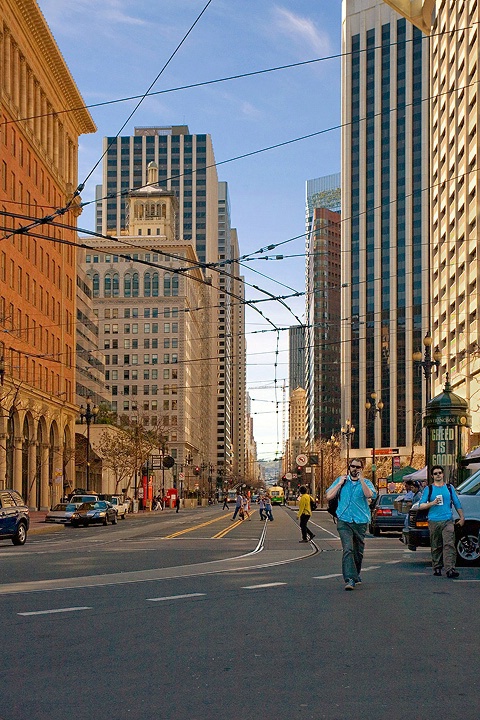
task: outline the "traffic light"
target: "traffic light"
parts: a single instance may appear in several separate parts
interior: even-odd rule
[[[199,476],[200,474],[200,468],[199,466],[195,466],[193,469],[193,475],[195,476]]]
[[[297,466],[297,477],[302,478],[303,476],[303,469],[305,469],[301,466]]]

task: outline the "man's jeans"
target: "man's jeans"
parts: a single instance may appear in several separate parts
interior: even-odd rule
[[[349,580],[358,581],[361,570],[365,543],[365,537],[368,523],[349,523],[338,519],[337,524],[338,532],[341,540],[343,552],[342,561],[342,571],[345,583]]]
[[[455,538],[455,532],[453,520],[446,521],[429,521],[430,541],[431,545],[432,565],[434,569],[445,567],[446,571],[448,571],[455,568],[456,561]]]

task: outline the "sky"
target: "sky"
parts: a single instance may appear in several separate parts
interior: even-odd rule
[[[255,261],[242,264],[248,300],[266,297],[250,286],[257,285],[275,296],[305,291],[305,181],[340,171],[340,94],[341,0],[210,0],[180,0],[37,0],[86,105],[107,104],[89,108],[98,132],[79,138],[79,181],[88,178],[81,200],[93,201],[96,185],[101,183],[101,164],[92,172],[102,153],[102,138],[108,135],[132,135],[136,126],[188,125],[191,133],[211,134],[220,180],[228,183],[233,227],[237,228],[241,256],[275,244],[284,243]],[[283,417],[288,417],[288,407],[283,401],[282,385],[286,381],[288,398],[288,331],[272,332],[271,322],[282,329],[305,320],[305,299],[303,295],[280,303],[274,300],[259,305],[268,320],[247,307],[246,316],[247,350],[247,388],[251,397],[255,439],[259,458],[271,459],[281,453]],[[302,66],[181,90],[173,88],[314,60]],[[79,218],[79,227],[94,231],[94,204],[90,204]],[[143,95],[160,74],[151,92],[158,94],[146,98],[128,121],[139,100],[113,101]],[[249,158],[234,159],[255,151]],[[266,150],[283,142],[289,144]],[[283,260],[272,259],[281,253]]]

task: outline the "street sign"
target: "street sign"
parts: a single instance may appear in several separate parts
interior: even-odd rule
[[[395,469],[399,469],[400,467],[400,456],[395,456],[393,457],[392,458],[392,467]]]
[[[398,455],[399,453],[399,449],[397,448],[376,448],[375,451],[371,450],[372,457],[375,452],[375,456],[379,456],[384,455],[389,456],[394,455]]]
[[[296,458],[296,461],[297,465],[301,466],[305,466],[306,465],[308,460],[307,456],[303,454],[299,454]]]
[[[286,472],[285,478],[288,480],[292,480],[293,478],[293,474],[289,472],[287,474]]]
[[[151,457],[152,465],[152,469],[154,470],[158,470],[162,468],[162,456],[160,455],[152,455]]]
[[[179,480],[184,480],[185,478],[185,474],[184,472],[180,472],[178,475]]]

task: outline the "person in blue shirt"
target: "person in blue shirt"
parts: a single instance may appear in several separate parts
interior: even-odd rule
[[[376,498],[376,491],[371,481],[362,477],[362,473],[364,464],[362,459],[352,458],[349,463],[348,475],[338,477],[326,491],[326,500],[331,500],[340,492],[337,513],[337,527],[342,545],[342,572],[345,583],[345,590],[353,590],[356,584],[362,583],[360,575],[363,558],[366,532],[371,516],[368,500]]]
[[[460,501],[454,488],[445,484],[443,467],[436,465],[431,468],[432,485],[424,488],[419,505],[419,510],[428,510],[428,516],[433,572],[434,576],[442,576],[442,567],[445,566],[447,577],[453,579],[458,578],[459,574],[455,567],[456,556],[455,541],[455,533],[452,506],[456,509],[459,516],[459,523],[462,527],[464,523],[464,515]]]

